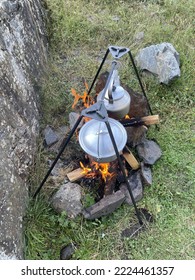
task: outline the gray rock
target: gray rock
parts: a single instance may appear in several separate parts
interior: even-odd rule
[[[148,128],[145,126],[141,125],[141,126],[130,127],[126,127],[127,135],[127,142],[130,147],[134,147],[141,143],[146,139],[146,135]]]
[[[59,213],[61,213],[64,211],[67,213],[68,217],[73,218],[74,218],[79,214],[81,213],[83,208],[81,202],[81,188],[79,184],[68,182],[70,183],[64,184],[62,185],[59,190],[55,193],[51,199],[51,204],[55,210]]]
[[[47,146],[50,146],[56,143],[58,140],[59,139],[58,136],[54,130],[49,126],[47,126],[44,131],[44,139]]]
[[[108,215],[114,212],[117,208],[121,206],[121,205],[125,199],[125,197],[124,193],[119,190],[119,191],[116,192],[110,195],[108,195],[103,198],[98,202],[91,206],[83,210],[83,214],[86,219],[93,220],[100,217]]]
[[[141,178],[140,171],[136,171],[136,172],[129,176],[128,181],[130,185],[133,196],[136,202],[142,199],[143,195],[143,190]],[[120,185],[120,189],[122,193],[123,192],[125,196],[125,201],[123,201],[129,205],[133,205],[129,191],[126,184],[125,185],[124,183]]]
[[[69,120],[70,128],[71,130],[74,126],[80,115],[78,113],[72,112],[70,113],[69,114]],[[78,127],[79,129],[83,124],[83,119],[82,119]]]
[[[74,244],[71,243],[67,245],[62,248],[60,252],[60,259],[63,260],[67,260],[71,259],[71,258],[74,253],[76,248],[75,248]]]
[[[64,166],[64,164],[62,160],[58,159],[58,160],[51,172],[52,177],[53,176],[58,177],[60,176],[60,173],[59,175],[60,171]],[[48,160],[49,165],[49,169],[50,168],[54,161],[55,160]]]
[[[67,134],[69,131],[69,127],[64,125],[65,126],[59,126],[61,127],[57,128],[55,132],[56,132],[58,138],[60,139],[64,139],[64,138]]]
[[[150,167],[145,165],[142,161],[141,166],[141,174],[144,185],[146,185],[151,186],[152,184],[152,172]]]
[[[0,259],[23,259],[23,218],[28,200],[28,189],[29,167],[33,161],[33,157],[36,147],[36,139],[39,129],[38,90],[39,78],[41,77],[43,68],[47,60],[47,43],[45,34],[44,15],[40,0],[31,1],[27,0],[0,0],[0,214],[1,218],[0,225]]]
[[[141,159],[142,159],[145,164],[153,165],[162,155],[162,152],[158,144],[152,140],[144,139],[143,142],[136,146],[136,149],[140,158]]]
[[[137,63],[137,66],[143,70],[146,70],[155,75],[157,75],[160,83],[169,84],[169,82],[177,77],[180,77],[180,69],[179,54],[172,45],[173,44],[167,43],[160,43],[162,44],[152,45],[141,50],[139,52],[135,59]]]
[[[50,151],[55,152],[57,154],[58,154],[61,148],[63,143],[65,142],[63,141],[67,138],[67,134],[70,130],[71,129],[67,126],[62,126],[58,128],[54,131],[56,136],[58,139],[58,141],[50,146],[48,147]]]

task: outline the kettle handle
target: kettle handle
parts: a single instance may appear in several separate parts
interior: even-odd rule
[[[112,93],[114,84],[114,80],[115,72],[114,70],[113,73],[111,77],[108,89],[108,94],[109,100],[108,100],[110,104],[113,104],[113,98]]]

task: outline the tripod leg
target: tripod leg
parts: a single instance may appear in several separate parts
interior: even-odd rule
[[[140,77],[136,66],[132,55],[129,49],[129,54],[132,64],[138,80],[143,93],[146,99],[150,113],[152,114],[150,115],[153,115],[152,110],[147,97],[142,83]]]
[[[106,53],[101,63],[97,72],[91,85],[89,89],[88,94],[89,95],[91,91],[98,76],[105,61],[108,55],[109,51],[109,49],[107,49]]]
[[[81,121],[83,116],[81,115],[76,122],[69,135],[65,141],[57,156],[52,164],[44,178],[39,186],[35,192],[33,196],[34,199],[40,191],[50,174],[57,162],[64,150],[68,144],[70,140],[78,126]]]
[[[125,170],[121,160],[117,146],[111,129],[110,125],[108,121],[105,122],[105,123],[107,127],[112,143],[118,160],[120,168],[123,174],[125,181],[126,184],[132,201],[133,205],[135,209],[136,214],[140,225],[144,225],[143,224],[140,213],[139,212],[137,208],[135,200],[129,183],[125,173]]]

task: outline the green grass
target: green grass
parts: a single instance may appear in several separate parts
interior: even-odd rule
[[[144,188],[144,198],[138,203],[138,207],[145,207],[151,212],[155,220],[135,239],[121,239],[121,231],[137,222],[133,209],[124,205],[109,216],[96,221],[86,221],[81,215],[74,220],[69,220],[65,214],[59,215],[52,210],[48,198],[51,191],[45,186],[36,201],[30,203],[27,215],[25,219],[26,255],[26,259],[59,259],[60,248],[71,242],[78,244],[73,259],[194,259],[195,245],[195,205],[194,201],[195,185],[195,108],[194,104],[195,96],[194,68],[195,54],[195,24],[194,15],[195,11],[194,0],[134,1],[114,1],[114,6],[112,1],[81,1],[46,0],[50,17],[48,31],[50,42],[50,59],[47,74],[42,84],[41,105],[43,113],[42,122],[42,128],[47,124],[55,126],[66,123],[68,114],[71,109],[72,98],[70,92],[72,87],[81,92],[85,89],[81,78],[84,78],[90,85],[109,44],[129,47],[134,55],[143,47],[163,42],[171,42],[180,55],[181,65],[181,77],[173,82],[169,86],[159,85],[156,80],[146,76],[142,77],[153,112],[160,115],[160,130],[151,127],[147,136],[157,140],[163,152],[163,156],[153,167],[153,186]],[[40,145],[31,178],[32,188],[36,188],[47,169],[46,165],[48,154]],[[120,70],[121,80],[136,90],[140,90],[128,58],[123,57]],[[136,42],[135,34],[144,31],[144,39]],[[110,55],[102,71],[109,70],[111,59]],[[92,201],[89,194],[86,203]]]

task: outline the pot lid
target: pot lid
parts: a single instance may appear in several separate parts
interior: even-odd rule
[[[108,131],[105,122],[98,121],[93,119],[84,124],[81,129],[79,133],[79,141],[80,145],[85,152],[91,156],[98,162],[109,162],[115,160],[117,157]],[[121,153],[127,141],[127,134],[125,128],[117,121],[111,118],[108,118],[108,121],[111,127],[112,132],[119,152]]]

